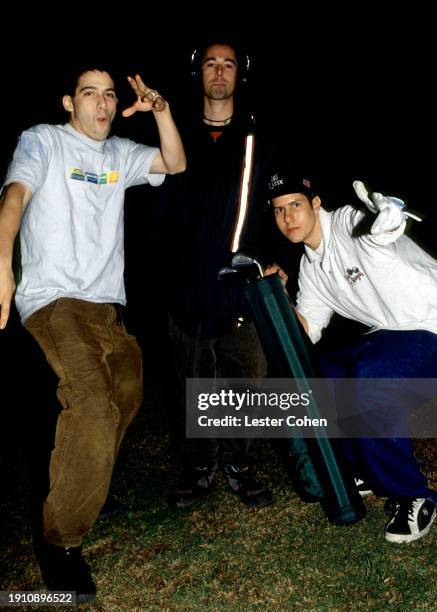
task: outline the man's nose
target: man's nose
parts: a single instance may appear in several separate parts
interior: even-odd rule
[[[287,224],[288,223],[292,222],[293,218],[293,211],[290,207],[286,207],[284,213],[284,220]]]
[[[106,108],[107,106],[107,102],[105,97],[103,96],[99,96],[97,104],[97,106],[99,109]]]

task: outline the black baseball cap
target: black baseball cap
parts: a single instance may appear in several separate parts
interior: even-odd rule
[[[271,175],[269,178],[267,191],[270,201],[274,198],[293,193],[302,193],[310,198],[313,198],[315,194],[313,181],[311,177],[305,174],[298,174],[288,173],[276,170]]]

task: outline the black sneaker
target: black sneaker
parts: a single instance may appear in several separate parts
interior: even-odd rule
[[[122,504],[114,497],[108,496],[96,520],[105,520],[115,515],[126,511],[126,507]]]
[[[361,497],[364,497],[373,494],[373,491],[368,484],[368,483],[361,479],[357,477],[354,479],[356,487]]]
[[[392,507],[391,517],[385,528],[385,537],[389,542],[400,543],[407,543],[419,539],[428,533],[436,516],[436,506],[431,500],[423,498],[401,497],[396,499]]]
[[[96,587],[94,583],[88,566],[82,556],[82,547],[62,547],[53,545],[47,542],[44,538],[40,537],[34,545],[35,552],[39,562],[43,579],[47,587],[51,591],[76,591],[76,604],[93,601],[96,597]]]
[[[397,498],[391,497],[389,499],[388,497],[384,504],[384,513],[385,513],[387,517],[392,517],[391,516],[394,511],[396,507],[397,502]]]
[[[185,468],[176,486],[169,494],[169,502],[171,506],[179,508],[189,507],[198,499],[204,497],[213,491],[216,481],[217,468],[205,467],[193,467]]]
[[[253,508],[259,508],[269,506],[273,503],[273,496],[271,491],[259,481],[255,477],[249,466],[237,466],[229,464],[224,466],[224,473],[228,483],[232,491],[239,496],[243,503]]]

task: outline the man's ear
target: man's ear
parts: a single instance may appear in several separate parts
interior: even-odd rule
[[[62,103],[64,108],[67,112],[72,112],[73,110],[73,104],[72,99],[70,95],[64,95],[62,99]]]
[[[319,196],[315,196],[312,200],[311,203],[312,207],[315,212],[319,212],[319,210],[321,206],[321,200]]]

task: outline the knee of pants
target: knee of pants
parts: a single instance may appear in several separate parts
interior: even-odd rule
[[[65,409],[72,410],[75,416],[75,422],[80,417],[83,428],[87,422],[89,424],[96,420],[99,422],[105,421],[118,423],[120,416],[118,408],[114,400],[110,381],[102,368],[83,379],[76,380],[70,383],[59,386],[57,393],[59,398]]]
[[[353,378],[384,378],[386,374],[387,363],[382,363],[378,360],[359,360],[354,363],[351,370],[350,376]]]
[[[69,379],[60,382],[58,389],[63,391],[70,396],[69,401],[84,400],[91,398],[100,399],[111,394],[111,383],[110,378],[104,368],[101,367],[90,372],[86,376],[74,377],[70,376]]]

